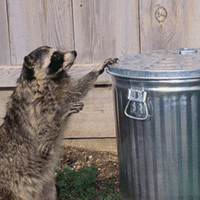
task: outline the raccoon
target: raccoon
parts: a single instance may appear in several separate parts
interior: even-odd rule
[[[63,52],[47,46],[43,46],[38,48],[25,57],[20,77],[18,78],[16,88],[11,96],[7,106],[7,111],[4,122],[0,128],[0,200],[56,200],[55,175],[55,169],[63,134],[63,127],[67,122],[68,117],[73,113],[78,113],[83,107],[83,103],[80,101],[92,87],[97,78],[104,70],[106,66],[115,63],[118,59],[108,59],[94,69],[89,73],[78,80],[74,80],[67,72],[73,64],[77,55],[77,51]]]

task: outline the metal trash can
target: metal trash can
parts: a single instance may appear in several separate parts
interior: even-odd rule
[[[123,199],[146,200],[200,200],[200,50],[185,48],[181,48],[174,51],[155,51],[138,55],[125,56],[119,59],[118,63],[112,66],[108,66],[107,72],[112,75],[112,81],[114,90],[114,94],[116,118],[116,129],[118,148],[120,176],[120,182]]]

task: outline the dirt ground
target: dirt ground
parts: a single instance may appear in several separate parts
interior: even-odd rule
[[[112,179],[115,193],[118,194],[120,193],[119,179],[118,160],[117,153],[103,152],[96,151],[92,151],[84,149],[72,147],[63,147],[62,150],[60,157],[59,166],[62,170],[63,169],[65,165],[69,165],[72,169],[76,171],[80,168],[85,168],[90,166],[94,166],[98,168],[99,173],[97,177],[96,187],[99,191],[104,189],[101,185],[101,184],[105,179],[110,180]]]

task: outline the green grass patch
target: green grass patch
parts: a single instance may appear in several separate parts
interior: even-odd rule
[[[102,200],[120,200],[122,195],[118,195],[114,193],[112,180],[105,180],[100,184],[102,185],[98,185],[96,178],[97,174],[99,173],[98,169],[94,166],[87,167],[86,169],[82,168],[80,168],[76,171],[71,170],[70,166],[66,165],[64,169],[61,172],[60,168],[56,168],[57,175],[56,184],[57,192],[59,199],[67,199],[74,200],[72,199],[81,200],[89,200],[93,199]]]

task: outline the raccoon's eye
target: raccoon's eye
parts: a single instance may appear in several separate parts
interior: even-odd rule
[[[64,56],[62,52],[57,51],[56,53],[55,51],[51,57],[51,61],[48,67],[48,72],[49,74],[53,74],[57,72],[61,67],[62,69],[62,67],[64,60]]]
[[[61,59],[61,55],[57,52],[55,52],[52,57],[53,59],[53,60],[57,61]]]

